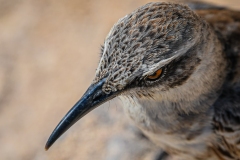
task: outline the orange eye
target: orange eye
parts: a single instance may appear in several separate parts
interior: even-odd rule
[[[147,76],[147,79],[150,80],[155,80],[159,78],[160,77],[162,73],[162,69],[157,70],[154,74],[153,74],[149,76]]]

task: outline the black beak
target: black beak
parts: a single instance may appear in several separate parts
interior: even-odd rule
[[[54,130],[48,140],[45,146],[45,149],[48,150],[57,139],[74,124],[85,115],[100,105],[109,100],[114,98],[117,94],[116,92],[114,93],[107,94],[102,91],[102,87],[105,81],[105,79],[103,79],[97,83],[91,85],[82,97],[71,109],[63,118]]]

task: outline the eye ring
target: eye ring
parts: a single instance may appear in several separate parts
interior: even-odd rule
[[[154,73],[153,74],[146,77],[147,80],[152,81],[156,80],[161,77],[162,73],[163,73],[163,69],[161,69],[163,68],[159,69]]]

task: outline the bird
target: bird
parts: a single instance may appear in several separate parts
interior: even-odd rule
[[[106,37],[102,46],[100,58],[95,77],[90,86],[82,97],[63,118],[54,130],[46,143],[45,150],[49,149],[56,140],[75,123],[92,110],[115,97],[119,97],[123,102],[123,107],[126,113],[134,123],[147,137],[164,151],[164,155],[182,160],[233,160],[240,159],[240,12],[222,7],[218,7],[211,5],[190,5],[173,2],[152,2],[140,7],[119,20],[114,25]]]

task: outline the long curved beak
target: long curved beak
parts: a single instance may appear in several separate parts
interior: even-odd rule
[[[55,129],[54,130],[48,140],[45,146],[45,149],[48,150],[57,139],[74,124],[85,115],[100,105],[109,100],[115,97],[116,97],[117,93],[116,92],[114,93],[107,94],[102,91],[102,87],[105,81],[105,79],[103,79],[97,83],[91,85],[82,97],[70,110],[62,119]]]

